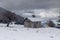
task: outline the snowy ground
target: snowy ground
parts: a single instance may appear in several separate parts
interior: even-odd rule
[[[24,28],[23,25],[10,25],[10,27],[6,27],[6,24],[0,24],[0,40],[60,40],[60,29],[54,28],[48,28],[50,27],[46,28]]]

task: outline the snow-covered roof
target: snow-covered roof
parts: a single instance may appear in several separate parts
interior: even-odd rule
[[[29,20],[33,22],[37,22],[41,21],[41,18],[37,17],[28,17]]]

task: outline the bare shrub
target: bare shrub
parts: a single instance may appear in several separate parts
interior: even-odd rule
[[[54,27],[55,25],[50,19],[47,24],[48,24],[49,27]]]

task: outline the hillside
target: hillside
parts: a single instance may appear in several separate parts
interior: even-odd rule
[[[23,22],[22,22],[25,19],[22,17],[10,11],[0,7],[0,23],[8,23],[10,19],[11,21],[14,21],[18,23],[19,22],[19,24],[23,24]],[[22,21],[21,20],[22,20]]]

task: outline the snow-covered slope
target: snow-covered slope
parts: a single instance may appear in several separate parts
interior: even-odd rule
[[[8,27],[7,28],[5,24],[5,27],[1,26],[0,29],[0,40],[60,40],[60,29],[54,28],[24,28],[23,25],[15,25]],[[2,24],[1,23],[1,25],[2,25]],[[15,27],[14,28],[14,26],[15,26]]]

